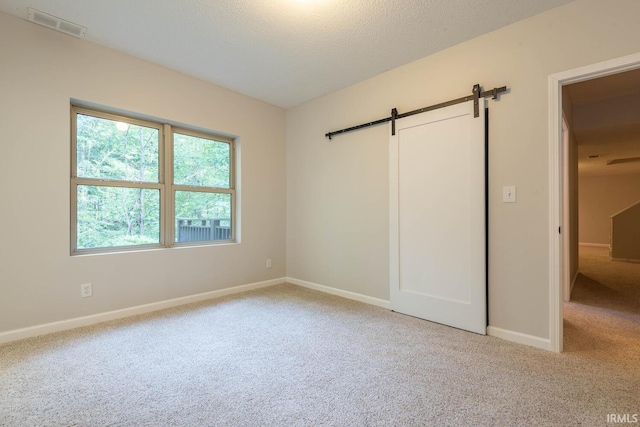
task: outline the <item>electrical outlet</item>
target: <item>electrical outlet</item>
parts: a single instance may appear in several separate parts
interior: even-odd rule
[[[84,283],[86,284],[81,284],[81,297],[83,298],[92,296],[92,284],[90,283]]]
[[[267,268],[271,268],[272,266],[272,261],[271,259],[267,259],[266,262],[266,266]]]

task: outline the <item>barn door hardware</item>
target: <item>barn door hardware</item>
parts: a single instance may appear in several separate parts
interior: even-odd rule
[[[505,86],[485,91],[482,91],[480,84],[473,85],[472,94],[464,97],[426,107],[404,113],[399,114],[396,108],[392,109],[390,117],[385,118],[336,131],[326,133],[325,136],[331,140],[333,136],[381,124],[388,122],[392,122],[392,135],[395,135],[395,120],[426,112],[454,105],[472,100],[474,101],[474,117],[478,117],[480,105],[479,102],[480,98],[487,98],[498,99],[499,94],[507,91],[507,87]]]

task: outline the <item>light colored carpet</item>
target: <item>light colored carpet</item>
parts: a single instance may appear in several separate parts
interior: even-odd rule
[[[615,363],[620,366],[627,366],[631,369],[640,370],[640,264],[614,261],[610,261],[607,248],[588,247],[580,246],[579,274],[569,303],[564,303],[564,343],[565,351],[586,359],[601,360],[607,363]],[[640,412],[640,383],[637,390],[638,400],[638,412]]]
[[[554,354],[494,338],[477,335],[287,284],[260,290],[0,346],[0,426],[512,426],[538,426],[605,425],[608,413],[637,413],[640,369],[583,356],[585,352]]]

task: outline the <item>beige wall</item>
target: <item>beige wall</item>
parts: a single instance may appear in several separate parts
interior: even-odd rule
[[[622,260],[640,260],[640,201],[636,204],[613,216],[612,220],[611,235],[611,258]]]
[[[281,277],[285,275],[285,114],[283,110],[230,91],[94,44],[67,36],[4,14],[0,14],[0,144],[0,192],[2,199],[0,218],[0,331],[4,331]],[[241,155],[242,244],[234,245],[149,251],[76,257],[69,256],[70,98],[77,99],[239,136]],[[80,283],[92,282],[94,297],[80,299]],[[265,269],[266,258],[273,258],[273,269]]]
[[[610,230],[610,217],[624,209],[640,201],[640,175],[615,175],[611,176],[579,176],[579,193],[580,201],[579,205],[580,221],[579,237],[581,243],[609,244]]]
[[[640,11],[640,1],[620,0],[614,3],[589,0],[577,1],[456,46],[287,111],[287,271],[291,277],[385,299],[389,298],[388,189],[388,127],[381,126],[335,137],[332,142],[323,137],[326,132],[388,116],[393,106],[402,112],[469,94],[474,83],[481,83],[485,88],[506,85],[511,89],[499,102],[490,102],[489,275],[489,321],[491,326],[544,338],[549,338],[549,231],[557,226],[549,223],[549,199],[548,78],[551,74],[640,51],[637,22]],[[501,200],[503,185],[517,185],[519,203],[503,204]]]
[[[548,232],[548,78],[549,74],[640,51],[635,17],[640,14],[640,1],[618,0],[615,7],[597,0],[580,0],[454,47],[289,110],[286,114],[280,109],[126,55],[0,14],[0,127],[2,131],[0,165],[0,190],[3,202],[0,211],[0,332],[50,322],[280,277],[284,275],[388,300],[388,127],[382,126],[326,140],[325,132],[387,116],[394,106],[401,112],[468,94],[473,84],[482,83],[486,89],[506,84],[511,90],[498,102],[490,102],[490,195],[489,308],[491,326],[548,338]],[[73,98],[240,136],[242,167],[242,243],[238,245],[75,257],[69,257],[69,101]],[[501,203],[502,185],[518,185],[518,204]],[[93,282],[94,297],[79,299],[79,283]],[[266,271],[263,261],[272,257],[275,267]],[[286,272],[285,267],[285,216],[286,220]]]

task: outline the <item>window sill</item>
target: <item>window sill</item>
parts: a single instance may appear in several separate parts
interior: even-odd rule
[[[169,247],[160,246],[144,247],[145,248],[137,247],[128,249],[126,248],[120,248],[112,250],[97,249],[93,250],[84,250],[77,252],[70,253],[71,258],[93,256],[122,254],[141,253],[155,252],[159,251],[176,250],[199,248],[207,248],[227,246],[233,246],[241,244],[241,242],[235,241],[223,241],[225,242],[213,243],[207,243],[195,242],[192,244],[182,244]]]

